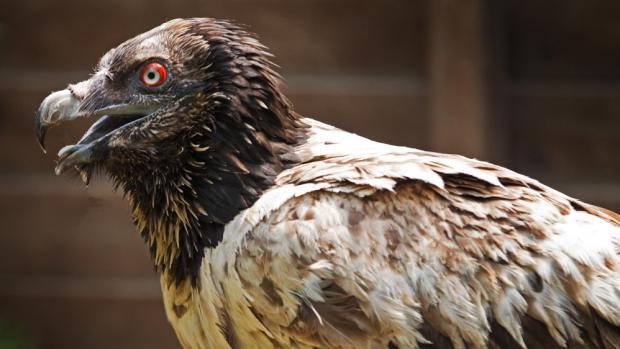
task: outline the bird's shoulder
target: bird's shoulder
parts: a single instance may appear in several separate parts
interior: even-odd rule
[[[343,193],[352,193],[362,197],[385,190],[394,192],[399,184],[415,182],[442,194],[447,200],[457,200],[468,199],[505,201],[509,204],[518,202],[522,197],[515,197],[515,191],[527,193],[535,197],[528,201],[547,203],[564,211],[571,209],[585,212],[603,219],[614,225],[620,225],[620,214],[579,201],[547,186],[532,178],[495,164],[454,154],[444,154],[407,147],[391,145],[374,141],[342,130],[306,117],[303,121],[310,126],[309,138],[296,149],[296,157],[300,160],[298,164],[282,172],[276,180],[278,185],[296,185],[314,183],[330,192]]]

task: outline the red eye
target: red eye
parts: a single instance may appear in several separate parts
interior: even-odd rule
[[[162,64],[156,62],[152,62],[145,65],[141,68],[140,73],[140,80],[144,86],[149,87],[156,87],[162,85],[166,81],[167,77],[167,72],[165,68]]]

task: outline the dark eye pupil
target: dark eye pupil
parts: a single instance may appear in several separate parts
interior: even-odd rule
[[[151,80],[155,78],[156,76],[157,75],[153,72],[149,72],[147,75],[148,79],[152,79]]]

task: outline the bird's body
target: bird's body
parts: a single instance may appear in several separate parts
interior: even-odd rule
[[[49,97],[42,105],[37,121],[44,125],[86,114],[98,115],[121,108],[124,114],[95,124],[80,143],[61,151],[59,170],[74,167],[88,178],[93,166],[102,166],[125,192],[132,203],[134,219],[151,250],[154,264],[159,269],[166,313],[184,349],[233,348],[358,348],[369,349],[400,348],[620,348],[620,215],[575,200],[522,175],[491,164],[467,158],[378,143],[295,114],[279,91],[279,82],[261,45],[233,24],[206,19],[171,21],[120,46],[104,57],[95,78]],[[114,76],[134,76],[115,72],[115,64],[132,67],[130,56],[149,64],[142,81],[148,89],[119,106],[120,83]],[[169,73],[172,80],[191,67],[194,71],[179,84],[164,80],[160,86],[149,82]],[[191,54],[181,62],[172,58],[187,47]],[[142,103],[160,92],[157,102]],[[154,57],[162,60],[161,66],[152,66]],[[196,62],[201,53],[208,59]]]
[[[308,141],[294,150],[301,160],[300,164],[282,172],[269,190],[256,203],[236,216],[225,228],[222,243],[208,252],[200,270],[200,289],[193,289],[190,284],[169,285],[162,279],[167,315],[186,348],[389,348],[416,348],[433,339],[437,347],[468,348],[527,348],[557,347],[584,348],[597,347],[589,341],[589,330],[608,335],[612,344],[620,338],[611,323],[620,322],[618,284],[620,233],[617,217],[562,195],[530,179],[494,165],[460,157],[377,143],[305,118],[310,127]]]

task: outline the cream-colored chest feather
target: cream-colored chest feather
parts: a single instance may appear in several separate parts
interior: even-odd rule
[[[167,316],[184,348],[288,348],[289,339],[275,333],[274,329],[270,329],[258,318],[253,306],[254,300],[247,280],[240,276],[238,263],[246,266],[241,269],[250,268],[255,269],[259,265],[250,259],[239,256],[247,247],[247,238],[255,227],[274,211],[290,199],[321,188],[321,185],[309,184],[298,186],[290,185],[277,188],[268,192],[251,208],[243,212],[225,227],[224,241],[216,248],[205,251],[205,257],[200,272],[200,288],[192,288],[189,281],[181,285],[168,284],[166,276],[162,275],[162,288]],[[297,348],[306,348],[300,344]]]
[[[166,312],[184,348],[416,348],[432,340],[445,339],[446,348],[537,347],[546,343],[577,348],[593,346],[615,338],[620,320],[620,231],[613,217],[593,207],[579,203],[532,180],[492,165],[467,159],[378,144],[308,120],[316,134],[297,151],[306,162],[279,175],[278,185],[264,194],[252,207],[242,212],[226,226],[223,240],[216,248],[205,251],[199,286],[162,284]],[[533,335],[530,322],[538,324],[544,333]]]

